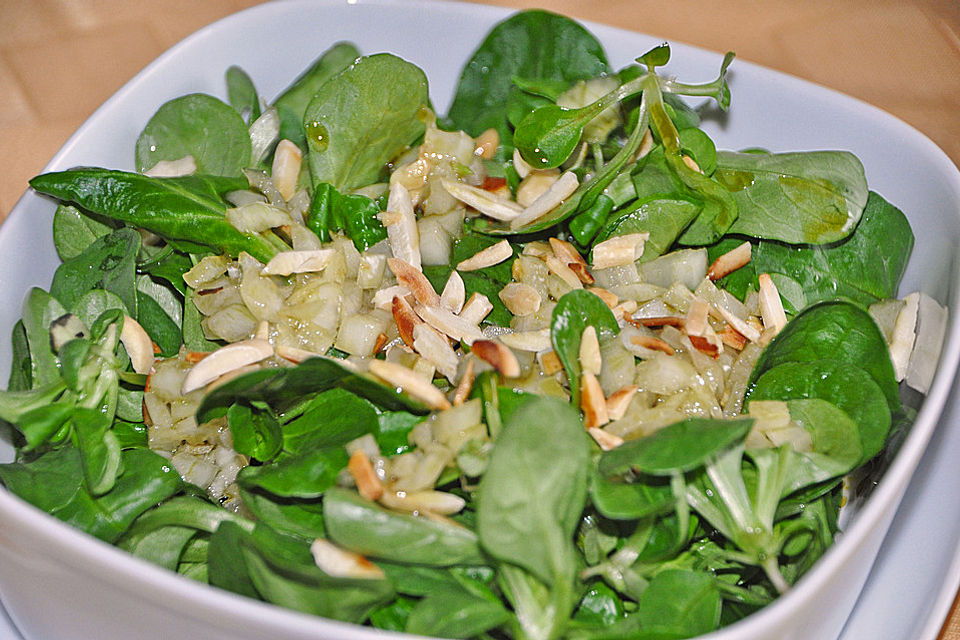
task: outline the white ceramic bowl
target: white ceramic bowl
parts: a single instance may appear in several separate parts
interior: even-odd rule
[[[906,211],[916,235],[916,248],[901,291],[924,290],[952,308],[938,374],[908,439],[867,502],[846,516],[846,528],[840,540],[788,594],[755,615],[709,636],[710,640],[835,639],[855,603],[907,484],[938,421],[960,354],[960,323],[955,312],[960,284],[956,256],[960,231],[960,174],[943,152],[921,134],[886,113],[849,97],[737,60],[731,74],[733,105],[729,115],[705,126],[721,148],[761,146],[774,150],[835,148],[851,150],[862,159],[871,187]],[[224,96],[223,72],[233,63],[249,71],[263,96],[273,97],[317,55],[338,40],[351,40],[365,53],[391,51],[425,68],[431,84],[431,95],[441,114],[449,104],[461,67],[490,27],[510,12],[498,8],[416,1],[322,2],[293,0],[255,7],[203,29],[162,55],[101,107],[68,142],[47,167],[49,171],[85,164],[132,170],[134,141],[149,117],[164,101],[196,90]],[[10,615],[28,640],[179,638],[274,640],[404,637],[309,616],[239,597],[192,581],[139,560],[75,530],[0,489],[0,593]],[[20,302],[29,286],[48,286],[57,262],[50,229],[54,205],[29,192],[18,203],[0,231],[0,290],[7,304],[0,306],[0,335],[7,336],[20,314]],[[587,25],[604,45],[614,66],[625,64],[658,42],[654,38],[598,25]],[[720,60],[717,54],[677,45],[669,71],[691,81],[713,79]],[[9,340],[0,340],[0,361],[7,370],[11,359]],[[13,449],[0,441],[0,460],[12,460]]]

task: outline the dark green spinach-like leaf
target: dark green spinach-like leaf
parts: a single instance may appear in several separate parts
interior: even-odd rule
[[[422,135],[425,127],[421,113],[428,103],[427,78],[418,67],[390,54],[378,54],[362,58],[324,82],[305,110],[303,122],[307,140],[310,170],[315,185],[326,182],[341,191],[348,191],[375,182],[386,163]]]
[[[475,533],[467,528],[389,511],[359,496],[356,492],[343,489],[330,489],[324,497],[324,511],[325,525],[330,538],[343,547],[368,556],[400,563],[431,566],[474,565],[487,564],[488,560],[481,550]]]
[[[344,231],[353,242],[358,251],[363,251],[386,238],[388,233],[379,219],[380,208],[376,202],[367,196],[356,194],[341,195],[330,183],[323,182],[315,186],[305,224],[322,240],[328,243],[331,239],[331,232]]]
[[[738,153],[724,151],[718,155],[718,167],[714,177],[731,191],[740,214],[728,232],[792,243],[822,244],[840,240],[851,232],[859,220],[867,201],[868,189],[862,164],[852,153],[835,151],[799,152],[776,154]]]
[[[651,234],[644,244],[643,253],[639,260],[645,262],[653,259],[669,251],[683,231],[701,211],[701,205],[685,199],[661,198],[656,196],[649,199],[639,200],[617,212],[615,216],[606,223],[597,236],[596,243],[618,236],[634,233],[647,232]]]
[[[259,95],[250,76],[238,66],[232,65],[227,69],[225,77],[229,102],[231,107],[239,113],[241,117],[245,117],[247,123],[251,123],[259,117],[261,112]]]
[[[199,174],[238,177],[251,160],[251,141],[246,125],[238,112],[228,105],[209,95],[196,93],[171,100],[160,107],[141,132],[136,144],[136,164],[139,171],[144,172],[162,160],[169,161],[177,160],[189,155],[193,157]]]
[[[54,243],[61,260],[66,261],[79,255],[91,244],[100,237],[108,234],[113,228],[69,205],[60,205],[54,214],[53,229]]]
[[[570,84],[578,80],[600,76],[608,71],[606,58],[600,43],[579,24],[565,17],[539,10],[516,13],[494,27],[465,66],[448,116],[453,127],[476,135],[489,128],[497,129],[504,144],[513,139],[506,119],[510,93],[519,90],[513,87],[513,78],[522,78],[525,82],[561,81]]]
[[[82,296],[95,289],[103,289],[116,295],[122,300],[127,312],[135,314],[137,307],[136,284],[136,259],[141,242],[140,234],[132,228],[121,228],[94,241],[84,252],[60,265],[54,275],[49,292],[70,309],[74,309]]]
[[[492,601],[474,594],[461,587],[431,593],[417,603],[410,613],[404,630],[408,633],[448,638],[470,638],[483,634],[504,624],[510,619],[511,613],[498,601]]]
[[[224,216],[227,207],[219,195],[229,191],[247,188],[246,179],[222,178],[211,176],[188,176],[176,178],[153,178],[123,171],[89,168],[42,174],[29,181],[35,190],[78,205],[84,209],[156,233],[180,248],[195,253],[204,253],[210,249],[236,256],[243,250],[265,263],[277,252],[275,246],[260,236],[242,233],[227,222]]]
[[[716,629],[720,623],[721,598],[713,577],[708,573],[677,569],[668,569],[656,575],[641,596],[638,605],[637,614],[642,632],[640,638],[687,638],[707,633]]]

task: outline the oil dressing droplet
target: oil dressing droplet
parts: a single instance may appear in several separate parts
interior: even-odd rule
[[[329,133],[325,126],[320,121],[313,121],[306,126],[306,137],[311,148],[316,151],[323,152],[327,150],[329,143]]]

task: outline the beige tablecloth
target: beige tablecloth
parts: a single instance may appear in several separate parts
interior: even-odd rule
[[[522,8],[538,6],[579,18],[645,32],[674,42],[685,42],[716,50],[735,50],[739,57],[829,86],[884,108],[928,135],[960,165],[960,3],[956,0],[574,0],[486,0],[490,4]],[[0,220],[8,213],[28,183],[91,112],[147,63],[191,32],[230,13],[257,3],[253,0],[155,0],[147,3],[124,0],[0,0],[0,173]],[[960,612],[956,603],[939,640],[960,640]]]

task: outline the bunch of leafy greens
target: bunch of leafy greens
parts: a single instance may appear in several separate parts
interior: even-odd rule
[[[182,275],[204,255],[247,253],[263,261],[289,246],[276,232],[243,233],[226,222],[224,193],[248,186],[243,171],[268,166],[270,150],[254,158],[246,126],[261,114],[261,100],[250,78],[237,67],[227,71],[230,105],[199,93],[170,101],[150,120],[136,145],[137,168],[193,154],[200,174],[182,178],[157,178],[107,169],[80,169],[37,176],[31,186],[62,201],[54,220],[54,239],[63,261],[48,292],[32,289],[13,333],[13,366],[8,390],[0,394],[0,417],[17,427],[18,458],[0,467],[4,486],[44,511],[146,559],[223,589],[321,616],[425,635],[489,638],[684,638],[711,631],[762,607],[800,578],[833,541],[844,475],[880,453],[891,425],[906,420],[883,337],[863,307],[894,295],[913,242],[905,217],[866,186],[861,164],[849,153],[720,153],[679,96],[707,96],[728,107],[727,56],[715,83],[687,85],[656,73],[669,60],[670,48],[660,45],[617,73],[609,68],[601,45],[577,23],[546,12],[528,10],[497,24],[466,66],[445,126],[478,134],[490,126],[500,131],[502,146],[489,168],[516,186],[513,146],[535,167],[563,167],[589,176],[570,199],[546,216],[518,229],[481,221],[457,243],[451,265],[425,270],[438,289],[456,263],[507,234],[520,242],[546,234],[568,236],[587,254],[597,242],[626,233],[650,232],[645,261],[680,245],[706,246],[713,257],[748,238],[754,261],[718,284],[743,298],[761,273],[772,273],[794,318],[767,347],[754,370],[748,398],[785,401],[791,420],[810,434],[811,451],[746,446],[753,419],[688,419],[604,453],[593,444],[570,403],[512,391],[487,373],[473,387],[495,445],[478,479],[455,467],[442,475],[440,486],[463,497],[467,507],[451,521],[435,520],[388,511],[335,484],[348,461],[344,444],[369,433],[384,452],[401,453],[427,408],[326,358],[243,375],[206,396],[197,420],[227,416],[236,450],[256,461],[237,478],[250,518],[221,509],[179,478],[148,445],[141,407],[144,378],[131,372],[118,336],[127,315],[145,327],[163,355],[210,349]],[[377,201],[350,191],[382,179],[386,163],[422,136],[428,84],[420,68],[388,54],[359,58],[353,46],[340,43],[325,54],[273,102],[283,135],[307,152],[312,200],[306,223],[322,240],[341,230],[362,250],[385,238]],[[580,336],[588,324],[606,341],[620,330],[611,312],[592,294],[573,291],[560,299],[553,314],[552,343],[578,396]],[[385,572],[380,580],[330,576],[315,565],[308,546],[319,536],[368,557]],[[577,109],[557,106],[559,95],[597,75],[614,80],[614,88]],[[463,278],[468,291],[494,295],[510,278],[510,262]],[[585,139],[585,127],[609,109],[618,114],[606,134]],[[487,321],[507,326],[511,316],[499,305]],[[144,242],[140,229],[156,233],[163,242]]]

